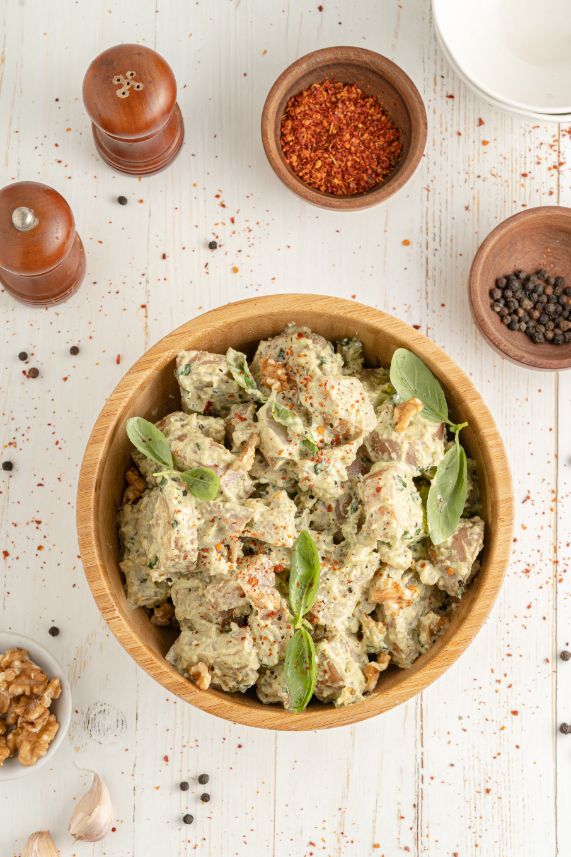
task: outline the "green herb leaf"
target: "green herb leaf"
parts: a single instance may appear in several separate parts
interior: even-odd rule
[[[298,713],[303,711],[307,706],[314,692],[317,674],[315,649],[312,637],[304,626],[296,630],[287,647],[284,666],[284,677],[289,696],[292,709]]]
[[[456,530],[466,503],[467,491],[467,461],[465,451],[458,441],[458,434],[456,441],[448,450],[437,468],[436,473],[431,483],[427,501],[427,520],[430,539],[435,545],[446,541]]]
[[[226,362],[231,375],[238,385],[249,393],[251,397],[261,402],[266,401],[266,397],[258,388],[248,366],[246,356],[232,348],[228,348],[226,355]]]
[[[315,455],[319,452],[319,447],[311,437],[307,436],[301,441],[302,448],[311,455]]]
[[[192,495],[198,499],[205,501],[209,501],[215,499],[220,489],[220,481],[218,476],[212,469],[205,467],[197,467],[178,474],[188,488]]]
[[[149,458],[162,467],[169,469],[173,469],[173,460],[169,443],[165,436],[154,424],[140,417],[134,417],[127,420],[126,427],[126,433],[133,445],[144,455]]]
[[[320,559],[317,547],[307,530],[303,530],[296,539],[292,551],[289,581],[289,599],[295,625],[299,624],[302,618],[311,608],[315,601],[319,585],[320,573]]]
[[[298,419],[297,415],[287,407],[281,405],[276,402],[272,402],[272,418],[277,422],[287,427],[294,425]]]
[[[412,352],[403,348],[398,348],[394,353],[391,361],[390,372],[390,381],[401,399],[405,401],[414,397],[419,399],[424,404],[422,415],[429,420],[436,422],[448,422],[448,409],[445,396],[440,384],[428,367]]]

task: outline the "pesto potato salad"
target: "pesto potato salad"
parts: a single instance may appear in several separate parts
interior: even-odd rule
[[[332,343],[308,329],[291,324],[280,334],[259,343],[252,360],[230,347],[226,355],[184,350],[175,359],[182,406],[154,424],[135,416],[125,426],[134,447],[118,524],[128,604],[148,609],[153,624],[174,626],[179,633],[166,658],[177,670],[203,690],[210,686],[230,692],[255,691],[261,701],[302,712],[313,697],[340,706],[358,702],[375,689],[380,674],[392,664],[405,670],[440,637],[479,564],[478,557],[484,542],[484,523],[480,517],[478,476],[459,439],[464,425],[450,421],[445,394],[433,374],[410,350],[396,349],[390,367],[365,367],[362,344],[355,338]]]

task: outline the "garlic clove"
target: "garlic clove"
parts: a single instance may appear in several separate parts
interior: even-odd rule
[[[103,839],[109,832],[112,826],[114,817],[112,804],[108,789],[102,778],[97,773],[93,772],[93,781],[89,789],[78,803],[72,815],[68,829],[71,835],[77,840],[93,842]]]
[[[22,852],[22,857],[59,857],[60,853],[56,847],[51,835],[48,831],[39,831],[30,835],[27,841]]]

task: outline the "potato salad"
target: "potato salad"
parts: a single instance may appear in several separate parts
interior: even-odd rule
[[[313,674],[308,697],[341,706],[358,702],[375,689],[381,673],[391,665],[406,670],[442,634],[477,567],[484,540],[477,471],[459,443],[460,426],[450,422],[445,398],[434,376],[410,351],[395,356],[390,368],[365,366],[362,344],[355,338],[331,343],[309,329],[291,324],[280,334],[259,343],[252,359],[230,348],[226,355],[184,350],[175,359],[181,407],[152,425],[143,420],[128,433],[136,447],[118,520],[127,603],[147,609],[154,624],[174,627],[178,634],[166,658],[182,674],[203,690],[210,686],[229,692],[255,692],[261,701],[296,709],[286,655],[295,631],[302,628],[311,649]],[[288,582],[300,533],[315,550],[319,565],[314,594],[296,620]],[[409,378],[424,380],[417,392]]]

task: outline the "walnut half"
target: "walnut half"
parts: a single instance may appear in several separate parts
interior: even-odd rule
[[[422,411],[423,407],[423,403],[417,398],[414,397],[402,403],[395,406],[394,409],[394,417],[395,431],[401,433],[405,431],[414,416]]]
[[[203,662],[198,662],[198,663],[190,667],[188,671],[190,679],[201,690],[206,690],[209,688],[211,681],[211,675],[206,664]]]

